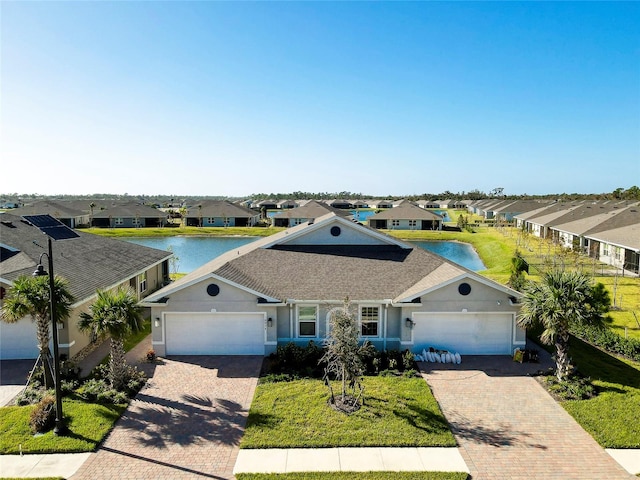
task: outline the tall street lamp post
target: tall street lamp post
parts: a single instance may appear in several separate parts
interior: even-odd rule
[[[52,248],[52,240],[48,236],[48,253],[41,253],[37,267],[32,276],[43,276],[48,274],[49,278],[49,306],[52,325],[54,383],[56,404],[55,413],[55,426],[53,431],[55,435],[63,435],[67,430],[63,419],[61,387],[59,357],[58,337],[56,315],[56,306],[53,263]],[[48,263],[49,273],[46,272],[42,264],[42,257],[46,255],[48,258]]]

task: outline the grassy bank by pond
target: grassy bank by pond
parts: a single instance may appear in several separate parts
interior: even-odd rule
[[[141,237],[139,238],[152,237],[191,236],[268,236],[283,230],[285,228],[279,227],[166,227],[164,228],[94,228],[82,229],[80,231],[113,238]]]

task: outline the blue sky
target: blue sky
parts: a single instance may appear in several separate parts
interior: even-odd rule
[[[376,196],[503,189],[505,194],[598,193],[640,184],[640,3],[636,2],[186,2],[3,2],[1,7],[1,192],[53,194],[105,193],[244,196],[261,192],[357,192]]]

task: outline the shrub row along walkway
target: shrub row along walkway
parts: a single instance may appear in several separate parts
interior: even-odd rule
[[[421,369],[454,433],[462,454],[474,480],[541,479],[619,480],[633,477],[605,452],[543,388],[535,378],[526,375],[528,369],[536,371],[542,365],[513,363],[509,357],[468,356],[461,365],[439,364],[421,364]],[[543,364],[550,361],[546,356],[542,360]]]

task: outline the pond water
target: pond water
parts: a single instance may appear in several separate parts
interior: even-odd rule
[[[172,250],[176,259],[170,266],[170,272],[188,273],[192,271],[218,256],[228,251],[256,240],[261,237],[249,237],[245,236],[231,237],[201,237],[197,236],[187,237],[175,236],[173,237],[141,238],[124,238],[125,241],[162,250]],[[485,267],[475,251],[469,244],[449,241],[417,241],[412,243],[419,247],[433,252],[474,271],[483,270]]]

